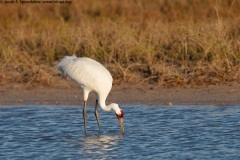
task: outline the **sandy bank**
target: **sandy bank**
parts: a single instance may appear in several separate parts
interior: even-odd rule
[[[160,105],[168,105],[169,103],[175,105],[214,105],[218,106],[227,105],[240,105],[240,85],[238,84],[233,85],[211,86],[189,87],[171,87],[173,88],[160,87],[156,89],[153,89],[153,86],[147,85],[134,85],[122,84],[120,85],[114,85],[112,90],[107,99],[107,103],[113,102],[121,104],[137,104]],[[44,87],[42,86],[38,87],[28,88],[22,85],[16,84],[10,84],[6,85],[0,85],[0,106],[11,105],[44,105],[48,104],[55,105],[83,105],[82,93],[81,89],[77,86],[73,84],[69,87]],[[90,96],[88,104],[90,105],[94,104],[95,99],[95,95],[92,93]]]

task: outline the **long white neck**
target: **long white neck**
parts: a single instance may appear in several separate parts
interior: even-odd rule
[[[105,99],[99,97],[99,104],[101,108],[105,111],[109,111],[113,108],[109,105],[107,106],[105,103]]]
[[[121,111],[118,105],[119,104],[113,103],[109,104],[111,105],[107,105],[105,104],[106,98],[106,96],[99,96],[99,104],[101,108],[105,111],[110,111],[112,109],[116,112],[114,113],[121,114]]]

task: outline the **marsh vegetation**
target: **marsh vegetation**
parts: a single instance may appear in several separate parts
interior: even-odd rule
[[[120,82],[135,83],[151,83],[157,86],[164,85],[190,85],[217,84],[239,82],[240,68],[240,2],[236,0],[218,0],[214,1],[210,0],[177,0],[173,1],[159,0],[152,0],[150,4],[148,0],[129,0],[115,1],[111,0],[99,1],[94,0],[82,1],[72,0],[72,4],[53,5],[25,4],[0,4],[0,84],[11,83],[25,83],[28,85],[41,84],[46,85],[53,85],[57,81],[61,80],[59,72],[54,67],[63,56],[75,54],[78,56],[85,56],[90,57],[104,64],[110,71],[115,79],[114,83]]]

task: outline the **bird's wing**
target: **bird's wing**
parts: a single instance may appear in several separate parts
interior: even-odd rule
[[[105,92],[108,94],[111,89],[112,85],[112,77],[110,73],[106,68],[96,61],[89,58],[78,58],[74,55],[72,56],[66,56],[62,59],[61,60],[57,66],[57,67],[61,72],[72,80],[79,84],[87,87],[92,90],[94,90],[97,92]]]

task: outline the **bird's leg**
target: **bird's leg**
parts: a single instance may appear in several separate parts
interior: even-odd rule
[[[84,125],[85,135],[87,133],[86,124],[86,101],[84,101],[83,115],[84,121]]]
[[[98,99],[96,99],[95,112],[95,116],[98,124],[99,132],[101,132],[101,130],[98,116]]]

